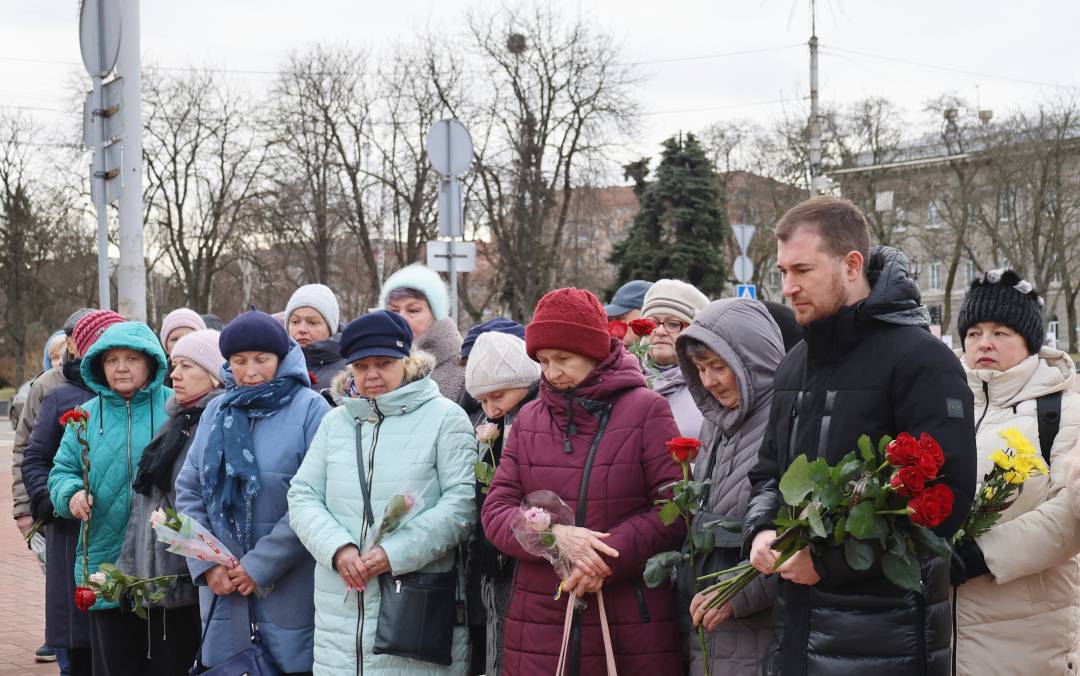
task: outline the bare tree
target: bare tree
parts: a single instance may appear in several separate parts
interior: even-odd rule
[[[470,13],[466,21],[488,84],[481,90],[485,97],[480,119],[470,126],[480,132],[477,136],[477,175],[473,193],[485,226],[490,229],[500,264],[502,301],[513,317],[525,320],[542,294],[554,285],[571,200],[566,198],[575,185],[579,170],[590,158],[609,148],[618,135],[631,129],[638,116],[638,106],[631,96],[634,76],[629,67],[620,64],[620,53],[610,37],[578,17],[566,19],[550,6],[537,3],[486,13]]]
[[[144,154],[149,179],[146,188],[147,222],[178,276],[188,305],[209,310],[214,277],[232,261],[253,218],[251,213],[265,193],[266,145],[261,141],[253,124],[254,108],[210,72],[186,72],[177,76],[151,70],[144,77]]]

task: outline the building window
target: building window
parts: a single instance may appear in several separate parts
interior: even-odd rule
[[[933,228],[941,227],[941,214],[936,201],[932,200],[928,203],[927,210],[927,223],[928,227]]]
[[[977,272],[976,267],[974,261],[968,259],[965,264],[965,284],[969,284],[975,280]]]
[[[929,273],[928,288],[932,290],[938,290],[942,288],[941,268],[942,268],[940,261],[932,261],[929,265]]]
[[[1010,222],[1015,218],[1016,202],[1016,191],[1011,188],[1007,187],[997,194],[997,214],[999,222]]]
[[[775,289],[780,289],[782,286],[782,279],[779,270],[774,267],[769,270],[767,275],[766,284],[769,287]]]

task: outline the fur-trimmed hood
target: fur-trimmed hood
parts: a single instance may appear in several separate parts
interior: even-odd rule
[[[402,387],[421,379],[430,376],[436,365],[436,358],[431,354],[421,350],[413,350],[409,357],[405,358],[405,380]],[[336,405],[341,405],[343,400],[347,398],[346,392],[352,379],[352,372],[350,367],[346,366],[343,370],[337,373],[332,380],[329,389],[329,394]]]

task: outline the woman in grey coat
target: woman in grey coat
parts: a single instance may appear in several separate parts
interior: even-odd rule
[[[765,431],[773,390],[773,376],[785,353],[780,330],[763,304],[755,300],[737,298],[714,301],[697,314],[692,324],[677,338],[676,349],[687,386],[704,417],[702,432],[703,449],[694,466],[694,477],[713,481],[704,503],[699,523],[721,521],[715,528],[716,549],[700,565],[699,575],[727,568],[740,562],[741,524],[749,503],[751,487],[746,475],[756,460]],[[770,639],[770,611],[775,594],[776,576],[760,577],[726,605],[706,612],[703,607],[708,598],[698,593],[691,602],[691,614],[695,625],[704,623],[710,658],[710,673],[732,676],[757,676],[761,660]],[[705,673],[698,640],[690,640],[691,674]]]

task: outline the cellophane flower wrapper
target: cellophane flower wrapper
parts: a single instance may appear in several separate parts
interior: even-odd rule
[[[574,513],[565,502],[554,492],[543,490],[530,493],[524,497],[511,525],[511,529],[521,546],[529,553],[549,561],[560,579],[565,580],[569,575],[573,565],[558,550],[551,528],[556,525],[574,526]]]
[[[177,531],[167,522],[152,519],[151,523],[159,541],[168,545],[168,551],[181,556],[220,564],[229,567],[235,566],[239,561],[224,544],[205,527],[195,519],[185,514],[180,513],[175,516],[181,525]]]
[[[427,505],[425,496],[436,480],[432,479],[424,482],[418,481],[405,482],[404,490],[400,493],[394,495],[387,503],[377,527],[369,530],[365,541],[364,552],[368,551],[381,543],[387,536],[411,521],[424,511]]]

